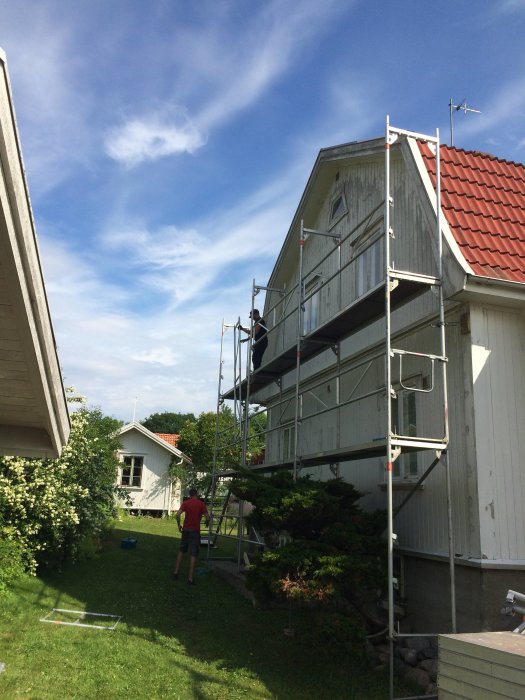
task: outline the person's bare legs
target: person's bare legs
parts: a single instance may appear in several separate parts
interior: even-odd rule
[[[179,551],[177,556],[175,568],[174,573],[175,576],[178,576],[179,571],[183,556],[184,553],[181,551]]]
[[[190,562],[188,576],[188,580],[192,582],[194,581],[194,574],[196,566],[197,558],[197,556],[191,555],[190,558]]]

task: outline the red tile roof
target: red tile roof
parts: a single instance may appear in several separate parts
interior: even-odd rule
[[[452,232],[464,256],[476,275],[525,283],[525,165],[503,160],[487,154],[459,149],[441,145],[441,185],[442,209]],[[435,184],[435,159],[427,144],[420,144],[419,147],[433,184]]]
[[[174,447],[177,447],[179,436],[178,434],[154,433],[159,437]]]

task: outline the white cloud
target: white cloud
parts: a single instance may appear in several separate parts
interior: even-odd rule
[[[131,419],[134,400],[137,395],[140,418],[162,410],[200,411],[213,409],[215,402],[218,353],[213,338],[220,333],[212,306],[196,314],[191,309],[179,311],[175,317],[160,300],[154,312],[132,308],[130,296],[125,290],[107,282],[101,277],[95,263],[89,264],[82,255],[77,255],[68,246],[54,242],[46,236],[41,236],[46,284],[59,355],[66,384],[72,384],[91,402],[100,402],[105,413],[127,420]]]
[[[183,153],[193,153],[205,143],[205,139],[192,122],[179,110],[173,117],[152,115],[142,119],[135,118],[127,122],[121,127],[116,127],[110,130],[106,137],[105,142],[106,151],[110,157],[129,166],[134,166],[144,161],[155,160],[162,157]]]
[[[152,350],[144,351],[135,355],[131,355],[132,359],[141,362],[154,365],[156,364],[165,367],[171,367],[175,366],[179,363],[178,356],[174,353],[172,348],[164,346],[165,347],[156,347]]]

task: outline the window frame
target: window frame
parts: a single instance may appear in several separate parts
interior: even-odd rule
[[[384,254],[384,237],[381,223],[377,223],[351,242],[352,252],[352,256],[355,262],[355,270],[354,274],[355,282],[355,295],[356,299],[364,295],[379,284],[385,277]],[[368,276],[371,269],[373,274]],[[372,257],[372,261],[368,260]]]
[[[133,454],[122,455],[119,484],[120,487],[131,490],[142,490],[144,462],[144,455]],[[124,471],[129,469],[129,475],[124,476]],[[129,479],[129,483],[124,483],[124,479]],[[126,460],[130,460],[130,464],[126,464]],[[133,482],[138,479],[138,484]],[[136,460],[141,462],[136,464]]]
[[[397,436],[417,437],[417,425],[418,421],[417,402],[416,379],[411,379],[410,382],[415,388],[400,386],[396,387],[396,398],[392,400],[392,430]],[[418,451],[403,453],[394,461],[393,466],[392,478],[397,482],[409,482],[418,481],[420,474],[420,463]],[[409,401],[412,405],[408,406]]]
[[[281,452],[283,461],[289,461],[293,460],[294,456],[295,444],[295,424],[286,426],[282,430],[282,447]]]
[[[328,226],[328,232],[341,221],[348,213],[348,205],[344,189],[339,188],[334,194],[330,201],[329,219]],[[335,206],[340,199],[342,203],[342,206],[334,211]]]
[[[302,327],[303,335],[306,336],[318,327],[319,323],[320,307],[320,293],[322,276],[318,274],[314,274],[304,286],[304,293],[305,297],[310,297],[304,302]]]

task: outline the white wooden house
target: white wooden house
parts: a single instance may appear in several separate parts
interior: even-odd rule
[[[169,441],[158,434],[152,432],[138,422],[133,422],[122,427],[119,432],[122,447],[118,454],[120,465],[118,475],[118,485],[131,499],[130,509],[156,513],[169,514],[180,507],[182,496],[182,486],[180,481],[170,479],[169,468],[171,464],[182,466],[191,464],[191,459],[174,446],[173,441]]]
[[[0,454],[44,458],[58,457],[68,438],[70,429],[69,418],[38,250],[36,234],[18,134],[5,54],[0,48]]]
[[[446,453],[449,467],[458,631],[497,629],[502,622],[498,613],[508,589],[525,590],[525,238],[525,167],[481,153],[441,146],[441,213],[437,224],[435,192],[435,159],[430,146],[402,133],[389,147],[390,198],[385,196],[385,138],[321,149],[267,286],[264,316],[270,329],[262,367],[249,378],[251,402],[268,407],[266,468],[295,467],[320,479],[339,474],[365,494],[362,501],[366,508],[386,508],[387,470],[392,469],[394,508],[410,493],[414,494],[394,519],[396,569],[401,596],[406,602],[405,628],[432,631],[450,631],[449,550],[446,468],[434,464],[435,454]],[[392,352],[390,425],[387,429],[384,341],[388,331],[396,350]],[[385,248],[387,243],[394,277],[388,298],[393,300],[389,316],[390,329],[385,330]],[[384,450],[387,430],[400,442],[400,455],[390,467]],[[440,320],[439,288],[443,286],[446,357],[439,357]],[[435,230],[441,228],[442,252]],[[429,468],[428,476],[415,488]]]

